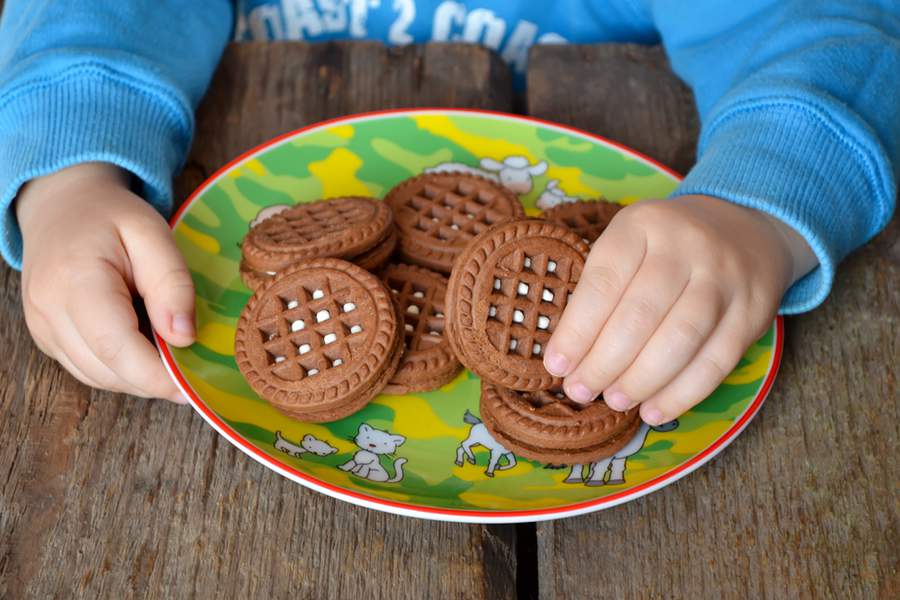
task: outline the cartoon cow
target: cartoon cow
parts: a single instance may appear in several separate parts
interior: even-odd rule
[[[521,195],[529,193],[533,187],[533,177],[544,174],[548,167],[544,160],[532,165],[526,157],[518,155],[514,155],[504,158],[502,162],[489,158],[485,158],[480,161],[480,168],[473,167],[463,163],[449,162],[426,168],[423,172],[430,173],[461,172],[480,176],[503,185],[515,193]]]
[[[476,445],[480,445],[490,450],[490,458],[485,474],[489,477],[493,477],[495,470],[507,470],[515,467],[517,463],[515,455],[504,447],[494,439],[480,419],[474,415],[467,408],[463,418],[464,422],[471,425],[468,437],[462,442],[457,449],[455,464],[463,467],[463,454],[470,464],[475,464],[476,460],[471,448]],[[506,465],[498,466],[499,462],[502,457],[506,457]]]
[[[559,180],[553,179],[548,181],[544,190],[536,201],[536,206],[541,209],[545,210],[561,204],[575,202],[579,199],[567,195],[559,186]]]
[[[563,483],[578,484],[584,484],[588,486],[601,486],[607,484],[612,485],[625,483],[624,477],[627,459],[642,448],[650,431],[666,432],[671,431],[678,427],[678,421],[674,420],[658,426],[650,426],[646,423],[642,423],[633,439],[614,455],[587,465],[581,464],[574,464]],[[588,467],[587,478],[584,477],[584,466]],[[609,478],[604,482],[608,469],[610,473]]]

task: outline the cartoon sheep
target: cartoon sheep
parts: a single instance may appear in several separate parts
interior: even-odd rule
[[[574,202],[579,199],[569,196],[559,187],[559,180],[553,179],[548,181],[546,187],[537,200],[535,205],[540,209],[545,210],[561,204]]]
[[[544,174],[548,167],[544,160],[532,165],[526,157],[518,155],[514,155],[504,158],[502,162],[489,158],[485,158],[480,161],[480,168],[470,166],[463,163],[452,162],[444,163],[423,170],[427,173],[461,172],[480,176],[503,185],[515,193],[521,195],[529,193],[533,187],[533,177]]]
[[[282,204],[276,204],[274,205],[268,206],[261,209],[250,223],[250,227],[254,226],[266,219],[292,207],[290,205]]]

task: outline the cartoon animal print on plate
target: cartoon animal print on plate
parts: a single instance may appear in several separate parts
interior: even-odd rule
[[[558,179],[552,179],[547,182],[544,190],[537,199],[536,206],[541,209],[544,210],[563,204],[576,202],[579,199],[568,195],[559,187],[560,183]]]
[[[250,221],[249,225],[251,228],[268,218],[290,208],[292,205],[282,204],[276,204],[261,208],[254,219]]]
[[[503,185],[515,193],[521,195],[529,193],[533,187],[533,177],[542,175],[547,171],[548,165],[544,160],[532,165],[526,157],[519,155],[513,155],[504,158],[502,162],[489,158],[483,158],[480,162],[480,168],[472,167],[463,163],[453,162],[443,163],[424,169],[424,173],[435,173],[458,172],[480,176]]]
[[[473,446],[480,445],[490,450],[490,458],[485,474],[489,477],[493,477],[495,469],[501,471],[511,469],[518,464],[515,455],[495,440],[490,434],[482,421],[466,409],[463,419],[465,423],[472,425],[467,438],[458,446],[455,463],[458,466],[463,467],[463,455],[473,465],[476,461],[475,456],[472,450]],[[499,465],[500,459],[505,457],[506,461],[505,465]]]
[[[276,440],[274,444],[276,449],[291,456],[299,458],[306,453],[310,453],[323,457],[337,452],[337,449],[324,440],[320,440],[310,434],[305,434],[299,445],[294,444],[283,437],[281,431],[276,431]]]
[[[408,461],[401,457],[395,459],[393,465],[395,473],[394,477],[390,477],[387,471],[380,463],[379,457],[383,455],[391,455],[407,440],[404,436],[392,434],[386,431],[373,428],[366,423],[362,423],[353,441],[361,449],[354,454],[353,458],[339,467],[341,469],[362,478],[377,482],[396,483],[403,479],[403,465]]]
[[[657,426],[652,427],[643,422],[634,437],[614,455],[592,463],[572,465],[569,473],[563,483],[574,484],[579,484],[583,483],[588,486],[616,485],[625,483],[625,474],[627,459],[641,450],[650,431],[665,432],[671,431],[677,428],[679,423],[677,419]],[[609,478],[605,479],[608,470]],[[587,474],[583,473],[587,466]]]

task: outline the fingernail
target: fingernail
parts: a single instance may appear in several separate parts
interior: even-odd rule
[[[185,314],[177,314],[173,316],[172,325],[173,332],[180,335],[191,337],[194,335],[194,324],[192,316]]]
[[[544,365],[547,371],[551,374],[558,377],[564,376],[568,368],[569,363],[565,356],[557,352],[547,353],[544,359]]]
[[[576,383],[569,386],[566,390],[566,394],[573,400],[580,403],[588,403],[594,398],[594,394],[584,385],[580,383]]]
[[[619,391],[615,391],[608,393],[604,393],[604,399],[607,405],[614,410],[619,411],[624,411],[629,409],[632,405],[631,399],[625,394]]]
[[[646,408],[643,412],[643,419],[647,424],[652,425],[660,425],[663,421],[663,416],[660,410],[653,408]]]

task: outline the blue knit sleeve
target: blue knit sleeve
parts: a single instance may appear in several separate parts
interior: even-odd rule
[[[77,163],[92,161],[111,162],[135,174],[143,184],[143,195],[160,211],[167,214],[172,208],[171,177],[183,163],[193,132],[193,111],[203,95],[232,28],[232,6],[227,0],[169,0],[153,2],[106,2],[94,0],[7,0],[0,24],[0,250],[7,261],[18,269],[21,263],[22,238],[11,205],[20,187],[27,181]]]
[[[784,297],[780,311],[786,314],[808,311],[824,301],[832,285],[836,264],[886,226],[894,208],[900,153],[900,7],[896,1],[823,2],[818,0],[749,0],[745,2],[635,0],[660,33],[674,70],[694,89],[702,124],[697,163],[675,193],[711,195],[761,210],[781,219],[803,235],[817,256],[820,266],[793,286]]]

